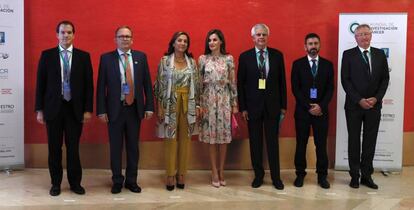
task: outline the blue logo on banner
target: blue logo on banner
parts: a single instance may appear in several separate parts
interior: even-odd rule
[[[1,32],[0,30],[0,44],[4,44],[5,42],[5,32]]]
[[[390,52],[389,48],[381,48],[384,52],[387,58],[389,58],[389,50]]]

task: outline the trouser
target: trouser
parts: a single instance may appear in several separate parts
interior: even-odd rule
[[[165,142],[166,173],[167,176],[181,175],[185,175],[187,171],[188,159],[190,147],[191,138],[188,132],[187,108],[188,98],[188,88],[177,88],[176,91],[177,96],[176,111],[176,122],[177,126],[176,129],[175,138],[166,139]],[[178,161],[176,160],[178,155]]]

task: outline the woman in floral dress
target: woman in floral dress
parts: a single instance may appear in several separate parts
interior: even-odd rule
[[[227,144],[231,142],[232,138],[231,131],[231,115],[238,112],[237,103],[237,89],[235,77],[233,57],[226,52],[225,47],[225,40],[222,32],[216,28],[207,33],[205,48],[205,53],[199,57],[200,82],[201,82],[200,88],[201,90],[200,103],[202,112],[201,117],[201,129],[199,137],[200,141],[208,144],[212,171],[211,184],[215,187],[226,186],[223,172],[227,148]],[[219,159],[218,165],[217,158]]]

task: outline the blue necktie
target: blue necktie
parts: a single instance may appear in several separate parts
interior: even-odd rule
[[[317,70],[316,59],[312,59],[311,61],[312,61],[311,71],[314,78],[315,76],[316,78],[317,72]]]
[[[64,100],[69,101],[71,100],[70,80],[70,69],[69,62],[68,51],[64,49],[63,54],[64,54],[63,59],[63,96]]]

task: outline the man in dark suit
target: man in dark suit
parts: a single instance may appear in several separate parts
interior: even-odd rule
[[[52,186],[49,193],[53,196],[59,195],[61,191],[60,187],[62,179],[62,152],[63,136],[65,140],[67,159],[67,175],[70,186],[70,190],[78,194],[84,194],[85,190],[81,185],[82,171],[79,154],[79,142],[82,130],[83,124],[90,120],[93,109],[93,71],[89,53],[73,47],[73,42],[75,30],[74,25],[68,21],[62,21],[57,26],[56,31],[56,35],[59,41],[58,47],[51,48],[42,52],[38,67],[37,78],[35,109],[37,113],[37,121],[42,124],[46,123],[48,142],[48,163]]]
[[[264,132],[267,149],[267,153],[272,181],[275,188],[281,190],[285,187],[280,178],[279,147],[278,138],[279,124],[285,113],[287,105],[286,90],[285,71],[283,55],[279,50],[267,47],[269,32],[269,28],[264,24],[257,24],[251,29],[251,34],[255,47],[242,53],[239,58],[238,75],[238,88],[240,109],[244,118],[248,123],[250,150],[251,160],[255,175],[252,185],[253,188],[258,188],[263,184],[264,171],[262,158],[263,154],[263,130]]]
[[[137,184],[138,163],[139,155],[138,141],[140,131],[141,119],[145,117],[147,119],[151,118],[154,109],[153,100],[151,79],[146,56],[143,52],[131,50],[131,46],[133,42],[132,31],[128,26],[121,26],[115,32],[115,42],[117,46],[116,50],[102,55],[100,60],[97,89],[97,114],[102,121],[107,123],[108,127],[110,148],[110,155],[113,185],[111,191],[113,194],[120,193],[123,185],[132,192],[140,193],[141,189]],[[122,174],[122,154],[124,138],[127,157],[127,162],[125,178]]]
[[[385,54],[382,50],[370,46],[372,35],[371,28],[365,24],[360,24],[355,31],[355,38],[358,46],[347,50],[343,52],[341,72],[341,79],[342,85],[346,93],[345,110],[348,133],[348,158],[350,170],[349,172],[351,177],[350,187],[355,188],[359,188],[359,179],[361,175],[360,183],[372,189],[378,189],[378,185],[374,183],[371,176],[373,172],[373,161],[381,115],[382,101],[387,89],[389,81],[389,71],[387,61]],[[361,142],[360,138],[362,124],[363,126],[362,154],[361,151]]]
[[[310,133],[310,126],[313,130],[314,140],[317,160],[316,167],[316,171],[318,175],[318,183],[321,187],[327,189],[331,187],[327,179],[328,166],[327,145],[327,138],[329,121],[328,112],[328,105],[332,97],[334,88],[333,79],[333,64],[329,61],[319,56],[320,44],[320,37],[314,33],[306,34],[304,48],[308,55],[298,59],[293,62],[291,76],[292,91],[296,100],[295,117],[296,139],[295,165],[297,178],[295,179],[294,184],[297,187],[302,187],[306,173],[306,151],[308,140]]]

